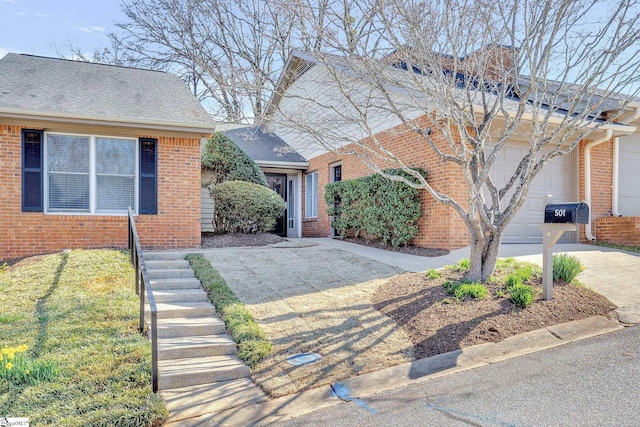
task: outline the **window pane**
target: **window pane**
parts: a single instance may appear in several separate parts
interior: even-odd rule
[[[54,210],[78,210],[89,211],[89,175],[56,173],[54,174],[49,174],[48,189],[49,209]]]
[[[135,153],[135,141],[119,139],[96,138],[96,171],[99,175],[101,173],[123,175],[134,175]]]
[[[89,173],[89,138],[87,137],[64,135],[48,135],[47,140],[47,146],[48,168],[49,172],[64,172]]]
[[[318,190],[317,185],[317,172],[315,172],[306,176],[306,186],[305,197],[306,211],[305,216],[308,218],[317,217],[317,194]]]
[[[135,207],[134,196],[134,191],[135,181],[134,177],[113,176],[99,175],[97,178],[97,210],[120,210],[125,211],[128,206]]]

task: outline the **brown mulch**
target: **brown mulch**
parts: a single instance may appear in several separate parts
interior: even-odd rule
[[[253,234],[235,233],[218,234],[209,232],[206,232],[201,234],[201,247],[206,248],[242,247],[251,246],[264,246],[285,241],[286,239],[277,235],[268,233],[257,233]]]
[[[391,318],[404,329],[413,344],[416,358],[427,357],[486,342],[497,342],[518,334],[554,325],[597,315],[607,316],[615,307],[608,299],[584,287],[567,283],[554,284],[552,301],[543,301],[541,295],[541,278],[532,278],[528,283],[540,292],[532,305],[525,309],[519,308],[506,296],[496,296],[505,287],[499,282],[487,285],[489,296],[483,300],[472,300],[468,298],[463,302],[457,302],[454,297],[445,293],[443,283],[447,281],[461,281],[462,273],[452,270],[444,270],[440,278],[430,279],[423,273],[406,273],[394,277],[378,288],[372,299],[375,308]]]
[[[437,257],[446,255],[450,252],[444,249],[436,248],[427,248],[410,245],[395,247],[384,244],[378,241],[359,238],[353,238],[347,237],[342,240],[349,242],[391,251],[414,255],[426,257]]]

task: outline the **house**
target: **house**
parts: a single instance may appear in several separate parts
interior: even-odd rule
[[[332,58],[336,65],[330,69],[306,52],[294,51],[285,66],[267,114],[270,129],[303,155],[310,164],[304,174],[303,189],[304,194],[302,236],[330,236],[332,232],[324,197],[324,188],[328,183],[342,179],[350,179],[373,173],[352,153],[359,152],[353,141],[367,141],[368,135],[374,134],[381,148],[393,152],[405,165],[425,168],[429,174],[429,182],[436,190],[463,200],[467,191],[462,172],[440,160],[417,133],[410,131],[389,109],[372,107],[370,100],[379,95],[358,81],[359,77],[340,63],[341,58]],[[544,196],[551,193],[556,201],[586,200],[591,208],[591,223],[575,233],[565,233],[565,241],[574,242],[597,239],[623,244],[640,245],[640,157],[640,102],[636,101],[627,105],[618,122],[607,124],[592,134],[568,155],[557,157],[545,166],[532,183],[524,203],[505,231],[503,243],[537,243],[542,241],[541,224],[544,217]],[[466,227],[453,208],[436,201],[424,190],[422,196],[422,218],[418,221],[419,232],[412,242],[419,246],[453,249],[469,245]],[[528,149],[526,134],[513,138],[505,145],[492,169],[493,177],[500,186],[511,176]],[[393,96],[397,105],[403,105],[410,119],[427,124],[424,111],[414,107],[416,100],[401,90],[394,92],[385,96]],[[348,112],[357,108],[345,100],[339,90],[351,90],[357,103],[360,96],[367,107],[360,111]],[[338,90],[329,74],[343,72],[347,83]],[[288,124],[293,118],[302,116],[310,119],[305,122],[308,130]],[[400,73],[409,73],[406,67],[394,67],[392,78],[403,78]],[[357,114],[367,114],[369,130],[363,130]],[[444,143],[445,139],[435,133],[430,137],[437,143]]]
[[[0,60],[0,261],[70,248],[125,247],[127,243],[127,206],[133,207],[142,245],[147,248],[175,248],[200,246],[200,140],[212,134],[213,125],[208,115],[178,76],[169,73],[10,53]]]
[[[282,217],[278,219],[273,233],[285,237],[301,237],[302,223],[302,172],[309,167],[309,162],[275,134],[265,132],[260,126],[253,126],[222,130],[224,134],[253,160],[264,173],[270,188],[278,193],[284,199],[286,207]],[[213,204],[207,189],[202,188],[202,232],[214,231],[212,224],[213,216]],[[203,184],[208,182],[207,175],[203,174]]]

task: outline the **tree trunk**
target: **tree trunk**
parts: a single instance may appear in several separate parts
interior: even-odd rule
[[[480,239],[475,239],[471,246],[470,261],[470,267],[465,276],[465,280],[476,282],[480,282],[485,280],[493,274],[501,243],[503,232],[502,230],[498,232],[489,232]]]

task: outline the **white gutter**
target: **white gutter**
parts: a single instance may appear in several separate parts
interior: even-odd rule
[[[289,169],[304,170],[308,169],[309,163],[305,161],[297,162],[273,161],[266,161],[256,160],[256,162],[259,167],[272,168],[280,168]]]
[[[613,141],[613,168],[612,191],[612,215],[616,217],[622,216],[619,212],[619,137],[615,137]],[[640,105],[634,107],[635,111],[633,115],[629,118],[621,122],[627,124],[631,122],[640,118]]]
[[[214,132],[215,124],[182,122],[163,121],[143,118],[111,118],[87,115],[81,116],[73,113],[57,112],[50,112],[14,109],[0,109],[0,116],[14,119],[37,120],[80,124],[112,126],[161,130],[206,134],[208,135]]]
[[[603,143],[611,139],[613,133],[613,129],[607,129],[604,137],[590,142],[585,145],[584,152],[585,174],[584,172],[585,184],[585,201],[591,209],[591,176],[590,155],[591,149],[595,146]],[[591,211],[589,215],[589,220],[587,224],[585,224],[585,237],[589,240],[594,241],[596,237],[592,234],[591,219]]]

